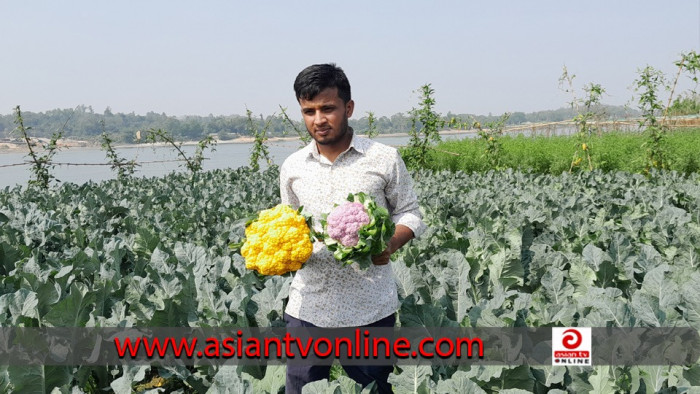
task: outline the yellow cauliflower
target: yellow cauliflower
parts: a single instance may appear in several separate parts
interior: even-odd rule
[[[261,211],[257,219],[247,226],[245,233],[246,239],[241,249],[241,253],[245,260],[247,269],[255,270],[264,275],[280,275],[300,269],[303,263],[307,261],[311,254],[313,247],[310,236],[310,230],[305,217],[289,206],[280,204],[273,208]]]

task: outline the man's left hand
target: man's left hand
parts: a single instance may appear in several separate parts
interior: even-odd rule
[[[391,255],[414,237],[413,231],[408,227],[401,225],[397,225],[394,234],[387,244],[387,248],[379,255],[372,256],[373,265],[385,265],[389,263]]]
[[[388,243],[387,247],[381,254],[372,256],[372,261],[374,265],[385,265],[389,263],[390,259],[391,256],[394,251],[392,248],[392,239]]]

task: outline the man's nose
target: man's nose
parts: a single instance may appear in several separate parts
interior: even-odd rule
[[[317,111],[314,118],[314,123],[319,125],[325,123],[326,119],[324,115],[321,111]]]

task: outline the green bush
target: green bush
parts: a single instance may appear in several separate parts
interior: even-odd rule
[[[576,148],[577,141],[575,136],[529,137],[519,135],[502,137],[502,167],[539,173],[558,174],[569,171],[572,158]],[[624,171],[636,173],[645,172],[645,133],[610,132],[599,136],[592,136],[590,146],[592,159],[594,168],[606,171]],[[432,149],[426,167],[431,169],[472,172],[484,172],[492,169],[485,154],[486,144],[482,139],[466,138],[458,141],[448,141],[441,143]],[[686,174],[700,171],[700,161],[697,157],[700,150],[700,129],[669,131],[665,142],[668,152],[669,169]]]

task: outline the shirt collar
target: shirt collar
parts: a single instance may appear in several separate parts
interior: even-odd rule
[[[351,127],[350,129],[353,133],[351,141],[349,146],[346,151],[353,149],[359,153],[365,155],[368,145],[368,141],[366,138],[360,137],[354,131]],[[320,159],[320,155],[317,148],[316,141],[312,139],[312,141],[303,149],[307,149],[308,155],[316,159]]]

